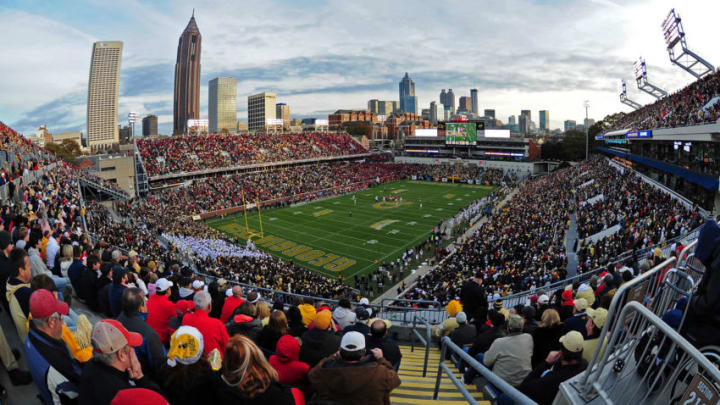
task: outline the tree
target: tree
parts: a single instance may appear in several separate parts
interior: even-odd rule
[[[358,121],[353,122],[347,122],[342,124],[342,129],[346,131],[349,135],[358,136],[366,136],[370,139],[372,129],[370,123],[366,122]]]
[[[582,160],[585,158],[586,144],[586,134],[582,131],[574,130],[570,130],[565,133],[563,141],[563,156],[565,160],[574,161]]]
[[[46,144],[45,148],[54,154],[61,159],[69,162],[74,163],[75,159],[82,154],[80,147],[76,141],[69,139],[65,139],[59,144],[51,142]]]

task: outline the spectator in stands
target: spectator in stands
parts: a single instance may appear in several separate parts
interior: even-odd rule
[[[536,312],[535,308],[532,306],[525,306],[522,308],[521,315],[522,315],[524,324],[523,328],[523,332],[527,333],[532,335],[539,325],[537,321],[535,320]]]
[[[572,330],[580,332],[585,339],[587,333],[585,325],[587,324],[588,316],[585,310],[588,308],[587,301],[583,298],[576,298],[574,301],[573,315],[564,321],[563,330],[563,335]]]
[[[112,316],[110,308],[110,288],[113,282],[113,264],[108,262],[101,264],[100,269],[101,275],[96,284],[97,294],[98,312],[108,316]]]
[[[122,296],[122,311],[117,320],[129,331],[137,333],[142,336],[142,344],[135,348],[136,355],[141,364],[144,373],[154,379],[159,373],[166,359],[165,350],[162,343],[153,328],[146,324],[147,312],[147,308],[145,299],[145,295],[138,287],[132,287],[125,290]]]
[[[142,345],[142,336],[136,333],[127,331],[118,321],[110,319],[104,319],[95,324],[92,333],[92,344],[94,351],[93,359],[84,367],[79,388],[80,405],[109,404],[119,390],[135,387],[140,388],[146,388],[159,391],[159,387],[152,382],[144,373],[135,353],[134,348]]]
[[[169,403],[162,395],[154,391],[144,388],[128,388],[118,391],[112,400],[111,405],[133,405],[137,404],[152,405],[168,405]]]
[[[28,362],[32,374],[32,378],[44,403],[49,404],[71,403],[77,401],[82,370],[79,364],[70,354],[68,347],[62,339],[63,331],[62,315],[68,315],[68,305],[58,300],[49,290],[40,289],[32,293],[30,300],[30,312],[32,316],[25,346]]]
[[[127,286],[129,277],[127,271],[121,266],[116,263],[113,267],[112,283],[109,287],[108,295],[109,299],[109,310],[113,317],[117,317],[120,313],[122,309],[122,295]]]
[[[157,334],[164,347],[168,345],[172,331],[170,327],[170,320],[177,316],[176,305],[169,300],[169,293],[173,283],[164,278],[160,278],[155,284],[155,294],[151,295],[147,302],[147,323]]]
[[[82,274],[86,272],[87,268],[82,260],[83,248],[78,245],[72,247],[73,249],[73,259],[68,269],[67,273],[72,285],[73,289],[76,294],[80,295],[80,281]]]
[[[307,327],[304,324],[302,320],[302,314],[297,306],[289,306],[288,310],[286,315],[288,320],[289,334],[294,337],[300,337],[307,331]]]
[[[227,344],[224,355],[221,376],[222,383],[217,392],[218,397],[217,404],[227,405],[240,403],[250,405],[267,405],[271,404],[284,405],[292,405],[296,403],[294,395],[291,391],[280,386],[278,382],[278,374],[267,361],[257,346],[244,335],[235,335]],[[295,395],[303,396],[299,391]]]
[[[55,274],[59,274],[59,269],[55,270],[56,260],[57,256],[60,250],[60,244],[59,244],[62,234],[60,231],[55,231],[48,240],[48,244],[45,252],[47,268],[51,270]]]
[[[354,323],[350,325],[343,329],[343,334],[351,331],[355,331],[360,333],[364,336],[370,335],[370,329],[367,323],[370,315],[366,309],[361,306],[357,306],[355,312],[356,318]]]
[[[310,329],[301,336],[302,344],[300,352],[300,360],[308,364],[313,367],[320,362],[320,360],[336,352],[340,344],[341,338],[332,331],[332,313],[328,310],[324,310],[317,313],[314,323],[314,327]]]
[[[6,293],[6,284],[10,276],[11,272],[9,257],[10,252],[14,249],[14,245],[12,242],[11,236],[9,232],[2,230],[4,231],[0,231],[0,250],[2,250],[2,254],[0,254],[0,298],[6,310],[9,309]]]
[[[267,325],[269,321],[270,314],[271,314],[269,306],[264,301],[258,300],[255,304],[255,318],[260,321],[263,327]]]
[[[225,302],[227,297],[226,293],[226,289],[227,281],[224,279],[217,279],[209,284],[208,291],[211,295],[213,306],[213,308],[210,314],[211,317],[221,319],[222,310],[225,305]]]
[[[694,256],[701,261],[705,268],[704,272],[695,292],[690,300],[686,320],[682,329],[684,334],[696,347],[701,348],[708,345],[717,345],[720,341],[720,227],[715,220],[708,220],[700,231]]]
[[[310,323],[314,321],[316,316],[316,310],[313,304],[313,299],[310,297],[304,297],[301,304],[297,305],[302,315],[302,319],[304,326],[308,327]]]
[[[100,270],[101,263],[99,258],[94,255],[89,255],[87,258],[87,266],[85,266],[83,272],[80,276],[78,289],[76,291],[77,294],[92,311],[98,311],[97,294],[98,289],[98,284],[102,277]]]
[[[30,282],[32,277],[28,254],[24,249],[19,248],[15,248],[11,251],[9,259],[11,268],[11,277],[8,279],[6,288],[7,294],[7,299],[9,303],[11,317],[15,325],[20,340],[24,341],[27,333],[28,317],[30,310],[30,297],[32,293],[30,286]]]
[[[209,293],[205,291],[196,293],[193,299],[194,307],[194,312],[183,315],[182,325],[191,326],[199,330],[203,336],[205,352],[207,356],[216,356],[211,354],[213,351],[217,351],[221,356],[229,340],[229,336],[224,324],[219,320],[214,318],[210,318],[208,314],[212,307],[211,297]]]
[[[433,336],[437,336],[441,338],[448,335],[452,332],[459,326],[457,321],[455,317],[458,313],[462,311],[462,306],[458,300],[453,299],[446,305],[445,309],[449,316],[441,324],[432,326]],[[481,322],[476,319],[476,324]]]
[[[233,313],[235,309],[239,306],[245,301],[242,297],[242,288],[238,285],[236,285],[231,288],[232,295],[226,298],[222,308],[220,319],[223,323],[227,323],[230,317]]]
[[[204,403],[214,404],[216,400],[215,394],[216,388],[215,375],[207,358],[204,353],[203,337],[200,331],[190,326],[182,326],[171,336],[170,348],[167,354],[167,365],[163,373],[163,388],[167,395],[169,402],[174,405],[192,405]]]
[[[479,270],[475,275],[475,277],[465,282],[460,292],[460,298],[465,313],[469,316],[470,320],[475,319],[476,314],[480,307],[487,307],[488,305],[484,288],[482,287],[484,274]]]
[[[370,335],[366,337],[366,349],[371,350],[377,348],[381,349],[383,353],[383,357],[389,361],[393,366],[395,370],[399,370],[400,363],[402,358],[402,354],[397,343],[388,338],[388,328],[386,323],[382,320],[375,320],[370,326]]]
[[[587,363],[583,358],[583,335],[576,331],[571,331],[560,338],[561,350],[550,352],[544,362],[539,365],[529,374],[518,388],[523,393],[541,405],[551,405],[559,390],[560,384],[585,370]]]
[[[595,299],[595,294],[593,289],[587,284],[582,284],[578,287],[578,291],[576,295],[576,300],[581,298],[586,300],[587,306],[589,308],[593,307]]]
[[[282,310],[274,310],[269,319],[268,325],[264,326],[257,339],[257,345],[267,353],[270,353],[274,351],[278,341],[282,336],[288,333],[288,323],[285,314]]]
[[[462,348],[466,345],[472,344],[476,338],[477,332],[475,325],[468,323],[467,315],[463,312],[459,312],[456,316],[456,320],[458,324],[458,327],[454,329],[452,333],[449,334],[450,339],[458,346]]]
[[[309,384],[307,377],[310,367],[306,362],[299,361],[300,345],[297,339],[285,333],[277,342],[274,354],[270,356],[269,362],[273,368],[277,371],[279,384],[304,388]]]
[[[513,314],[508,319],[508,336],[496,339],[482,358],[484,365],[492,370],[494,374],[506,381],[509,385],[518,386],[529,373],[532,369],[531,364],[531,359],[533,351],[533,341],[530,335],[522,332],[523,326],[523,321],[521,316]]]
[[[603,348],[606,344],[607,339],[601,336],[601,332],[607,318],[608,312],[606,309],[602,308],[595,309],[589,308],[587,309],[588,319],[586,325],[586,334],[587,338],[584,339],[583,350],[583,358],[589,363],[596,350],[597,346],[601,344]]]
[[[385,359],[381,349],[371,349],[371,355],[366,357],[365,337],[359,333],[353,331],[345,334],[342,339],[339,355],[335,355],[325,358],[310,370],[309,377],[311,383],[316,392],[315,400],[336,401],[349,405],[384,405],[390,403],[389,396],[391,391],[400,385],[401,381],[390,363]]]
[[[551,351],[560,350],[560,344],[559,339],[563,334],[563,326],[558,313],[554,308],[549,308],[543,312],[540,325],[533,333],[533,351],[532,364],[534,368],[544,360]]]
[[[542,319],[542,315],[546,309],[554,308],[550,305],[549,300],[549,296],[545,294],[541,294],[538,298],[538,308],[536,312],[536,315],[537,319]]]
[[[226,325],[229,336],[233,336],[237,334],[242,334],[248,337],[255,342],[256,342],[263,328],[261,321],[255,317],[256,309],[254,305],[247,301],[236,308],[236,309]]]
[[[559,314],[563,322],[572,316],[573,316],[575,308],[574,307],[573,291],[569,285],[570,288],[567,288],[562,291],[561,296],[562,301],[558,309]]]
[[[503,301],[499,299],[498,299],[494,302],[493,306],[494,310],[502,314],[505,318],[507,320],[510,314],[508,310],[509,309],[504,308],[503,305]]]
[[[488,321],[491,325],[490,328],[477,335],[475,340],[470,348],[468,352],[471,356],[475,357],[479,354],[485,353],[497,338],[506,336],[507,332],[507,329],[505,317],[500,313],[493,309],[488,312],[487,317]]]
[[[352,309],[350,302],[347,298],[341,298],[339,301],[338,306],[333,312],[333,318],[337,324],[344,330],[346,327],[355,323],[356,315]]]

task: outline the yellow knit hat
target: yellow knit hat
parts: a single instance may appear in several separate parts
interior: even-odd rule
[[[458,301],[453,299],[447,304],[445,308],[448,314],[452,317],[456,316],[456,314],[462,311],[462,305]]]

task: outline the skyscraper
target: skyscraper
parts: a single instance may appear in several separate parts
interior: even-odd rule
[[[147,136],[158,135],[158,120],[157,116],[153,115],[148,115],[142,119],[142,132],[143,136]]]
[[[516,125],[516,117],[514,115],[510,115],[508,119],[508,124],[511,125]]]
[[[450,107],[450,111],[453,115],[456,111],[456,102],[454,93],[452,89],[449,89],[447,93],[446,94],[446,102],[445,106],[446,106]]]
[[[88,90],[87,117],[87,146],[92,150],[104,149],[119,142],[118,121],[118,98],[120,71],[123,43],[118,41],[102,41],[94,43],[91,60]]]
[[[495,115],[495,110],[493,109],[485,109],[484,112],[484,116],[487,117],[494,119],[496,118]],[[511,116],[513,120],[513,125],[514,123],[514,116]]]
[[[461,96],[459,99],[459,103],[458,112],[465,112],[469,113],[472,112],[472,107],[471,98],[466,96]]]
[[[268,122],[267,120],[276,120],[276,94],[264,92],[258,94],[252,95],[248,97],[248,129],[250,132],[261,131],[265,131]]]
[[[528,133],[530,129],[531,115],[531,110],[521,110],[521,113],[518,120],[519,125],[519,129],[521,133],[526,134]]]
[[[173,134],[184,134],[187,129],[187,120],[192,119],[199,119],[199,108],[200,75],[201,65],[200,61],[201,53],[201,42],[202,38],[194,18],[194,12],[187,26],[179,39],[175,69],[174,100],[174,111]]]
[[[438,112],[437,103],[433,100],[430,104],[430,121],[432,125],[437,125],[438,119]]]
[[[445,90],[446,89],[442,89],[439,98],[439,103],[444,107],[446,104],[446,100],[447,94]]]
[[[549,131],[549,111],[547,110],[540,110],[539,113],[539,129],[543,131]]]
[[[415,95],[415,85],[406,71],[405,75],[399,84],[399,91],[400,111],[412,113],[417,115],[417,98]]]
[[[470,90],[471,98],[471,112],[477,116],[478,114],[479,109],[478,104],[478,90],[476,89],[472,89]]]
[[[228,77],[219,77],[209,81],[208,102],[208,127],[210,133],[217,133],[223,130],[233,133],[236,131],[237,119],[237,83],[236,79]]]
[[[564,121],[564,131],[566,132],[573,129],[576,129],[576,121],[574,120],[568,120]]]
[[[289,128],[290,124],[291,117],[290,108],[286,103],[276,103],[276,119],[281,119],[283,122],[283,128]]]
[[[372,99],[368,101],[368,109],[372,113],[380,115],[389,115],[393,113],[397,108],[397,101],[385,101],[376,99]]]

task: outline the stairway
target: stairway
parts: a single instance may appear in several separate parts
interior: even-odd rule
[[[437,375],[440,353],[438,349],[434,347],[430,350],[426,377],[422,377],[424,358],[424,346],[416,347],[414,352],[411,352],[410,346],[400,346],[402,357],[401,365],[398,372],[402,384],[392,392],[390,397],[392,405],[431,404],[435,405],[444,404],[466,404],[467,402],[448,377],[444,375],[441,381],[439,395],[437,400],[433,400],[433,394]],[[488,401],[482,401],[482,393],[477,391],[476,386],[464,386],[471,392],[478,403],[490,405]],[[447,362],[448,366],[455,371],[456,378],[462,379],[462,374],[454,368],[453,363]]]

